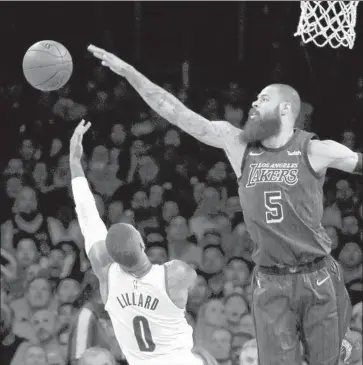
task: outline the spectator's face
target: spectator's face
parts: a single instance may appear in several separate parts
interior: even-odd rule
[[[335,227],[330,226],[325,228],[326,232],[328,235],[332,243],[332,247],[331,245],[332,250],[336,249],[338,245],[339,241],[337,230]]]
[[[38,254],[37,248],[34,241],[31,239],[24,239],[20,240],[17,246],[16,253],[16,258],[19,264],[22,268],[26,268],[28,267],[36,261]]]
[[[105,166],[109,161],[109,153],[108,149],[104,146],[100,145],[95,147],[93,151],[91,160],[90,167],[92,170],[96,170],[103,169]]]
[[[133,198],[131,202],[131,205],[133,209],[145,208],[148,206],[148,202],[147,195],[146,193],[142,191],[137,191],[133,196]]]
[[[7,180],[6,185],[6,192],[8,197],[12,199],[15,199],[21,190],[22,188],[22,184],[20,179],[16,177],[11,177]]]
[[[123,205],[121,201],[113,201],[108,207],[108,218],[112,225],[113,224],[117,223],[120,221],[123,211]]]
[[[50,252],[49,257],[49,269],[51,277],[55,278],[59,278],[62,272],[64,265],[65,253],[61,250],[55,249]]]
[[[354,150],[355,146],[355,136],[353,132],[351,131],[346,131],[343,133],[342,144],[344,145],[353,150]]]
[[[148,156],[143,156],[145,157],[140,158],[139,165],[139,170],[138,170],[140,177],[142,181],[153,181],[157,176],[159,172],[159,168],[158,166],[152,158]]]
[[[279,131],[281,127],[281,114],[282,108],[286,109],[286,105],[282,105],[280,97],[277,88],[268,85],[260,94],[257,100],[252,104],[252,108],[249,113],[249,117],[244,127],[243,137],[244,141],[249,142],[260,141],[276,135]]]
[[[134,227],[135,223],[135,219],[134,212],[131,210],[126,210],[122,215],[120,221],[120,223],[124,223],[133,225]]]
[[[248,347],[244,349],[243,349],[240,356],[240,360],[239,365],[258,365],[258,356],[257,347]]]
[[[58,318],[62,329],[63,328],[67,327],[71,324],[71,320],[73,312],[73,306],[70,304],[63,304],[59,309],[59,314],[58,312],[59,317]]]
[[[35,149],[33,143],[30,139],[24,139],[21,144],[20,151],[19,151],[22,158],[22,159],[27,160],[28,160],[32,159],[35,153]]]
[[[203,269],[205,272],[210,274],[215,273],[221,271],[225,264],[225,259],[221,252],[218,248],[210,247],[204,251],[203,258]]]
[[[164,140],[164,144],[167,146],[179,147],[180,143],[180,137],[179,133],[175,130],[169,130],[165,135]]]
[[[353,268],[358,266],[361,264],[362,260],[362,251],[357,243],[353,242],[349,242],[344,245],[344,246],[342,250],[339,255],[339,260],[343,265],[349,268]]]
[[[168,256],[166,251],[165,249],[161,247],[156,246],[154,247],[150,247],[147,251],[147,255],[152,264],[163,264],[168,260]]]
[[[228,234],[232,232],[232,225],[230,220],[226,217],[222,215],[218,215],[213,221],[213,222],[216,226],[216,228],[219,232],[224,234]]]
[[[27,294],[27,298],[29,303],[31,307],[36,309],[38,308],[42,308],[46,307],[49,303],[51,298],[51,284],[46,279],[42,278],[37,278],[31,282],[28,288]]]
[[[226,204],[226,212],[231,218],[235,214],[242,211],[239,199],[238,197],[229,197]]]
[[[186,240],[190,233],[185,217],[177,216],[171,220],[170,224],[168,228],[168,235],[170,239],[177,240]]]
[[[226,318],[229,324],[235,326],[239,325],[241,319],[243,315],[247,313],[248,309],[247,305],[244,299],[240,296],[234,295],[236,296],[232,296],[228,299],[227,300],[225,304],[225,312]]]
[[[217,245],[215,246],[221,245],[221,238],[218,234],[212,233],[206,233],[204,237],[203,244],[204,247],[208,245]]]
[[[163,189],[162,187],[158,185],[155,185],[150,188],[149,200],[151,205],[154,206],[158,206],[162,203],[163,199]]]
[[[222,162],[220,162],[216,164],[208,171],[207,176],[209,177],[207,178],[215,182],[221,182],[225,180],[227,176],[226,167],[226,165]]]
[[[39,272],[41,268],[40,267],[38,264],[32,264],[28,266],[26,270],[26,280],[29,282],[38,275]]]
[[[119,124],[117,124],[112,127],[111,136],[110,136],[113,143],[118,146],[122,145],[126,137],[126,133],[124,128],[123,125]]]
[[[172,201],[167,201],[163,206],[162,210],[162,214],[163,218],[166,222],[170,222],[172,218],[176,217],[179,213],[179,209],[177,203]]]
[[[359,232],[359,228],[358,221],[355,216],[348,216],[343,218],[343,222],[342,233],[346,235],[354,235],[358,233]]]
[[[203,183],[196,183],[194,186],[193,193],[194,199],[196,203],[200,203],[203,199],[203,196],[205,188],[205,184]]]
[[[203,194],[203,202],[211,206],[216,207],[219,205],[220,199],[218,191],[214,188],[212,187],[208,187],[204,189]]]
[[[21,159],[11,159],[10,161],[9,159],[8,165],[5,171],[6,171],[7,174],[12,175],[22,175],[24,172],[23,163]]]
[[[27,365],[48,365],[47,362],[46,354],[43,348],[38,346],[32,346],[30,347],[29,347],[25,354],[24,359],[24,364]]]
[[[33,177],[35,182],[38,183],[38,184],[46,181],[48,176],[48,172],[45,163],[37,163],[34,168],[33,173]]]
[[[60,156],[57,162],[57,168],[61,170],[68,170],[69,168],[69,159],[68,155],[63,155],[61,156]]]
[[[55,316],[51,311],[47,310],[39,310],[32,316],[31,322],[37,337],[41,343],[47,342],[52,338],[55,333],[56,329],[56,320]]]
[[[208,301],[206,305],[205,316],[205,320],[206,324],[218,327],[223,327],[225,324],[225,316],[224,307],[223,303],[219,300],[215,299]]]
[[[106,354],[102,353],[97,354],[99,355],[93,356],[86,356],[83,360],[83,365],[113,365],[113,363],[110,358]]]
[[[229,358],[231,354],[231,346],[232,336],[230,332],[224,329],[216,329],[212,336],[213,349],[212,347],[212,354],[217,360],[219,359],[223,360]]]
[[[244,286],[247,282],[249,278],[249,270],[248,265],[244,262],[240,260],[233,260],[226,266],[225,271],[226,280],[227,282],[231,282],[236,286]]]
[[[194,303],[198,305],[202,304],[207,297],[209,292],[208,287],[208,285],[204,277],[200,275],[198,275],[195,286],[193,288],[190,292],[189,297],[190,300]]]
[[[47,358],[48,364],[46,365],[65,365],[65,361],[61,354],[59,350],[57,351],[52,351],[47,354]]]
[[[249,334],[253,337],[255,337],[255,328],[253,318],[251,314],[246,314],[241,318],[240,323],[241,327],[243,332]]]
[[[341,180],[337,182],[336,187],[336,197],[338,201],[348,201],[354,194],[354,192],[351,187],[348,181],[344,180]]]
[[[58,289],[58,293],[59,299],[61,303],[67,303],[65,302],[73,303],[77,298],[80,292],[80,285],[76,280],[70,279],[63,279],[59,285]]]
[[[27,215],[30,214],[34,213],[37,209],[37,201],[35,191],[31,188],[27,187],[23,187],[25,188],[22,188],[17,197],[16,202],[17,211],[21,214]]]
[[[52,142],[50,150],[50,157],[54,157],[58,155],[60,152],[62,148],[62,142],[58,139],[56,138],[52,140]]]

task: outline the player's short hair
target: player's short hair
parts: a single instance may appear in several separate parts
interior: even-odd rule
[[[298,92],[292,87],[288,85],[284,84],[273,84],[269,86],[271,86],[275,87],[277,89],[281,99],[281,101],[290,103],[291,107],[291,111],[296,120],[297,119],[300,113],[301,104],[301,100]]]
[[[114,261],[125,267],[130,268],[138,264],[141,256],[142,248],[144,246],[142,238],[140,234],[132,225],[124,223],[118,223],[113,225],[112,225],[108,231],[106,239],[106,247],[109,254]]]

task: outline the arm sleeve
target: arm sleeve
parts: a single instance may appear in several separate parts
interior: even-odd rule
[[[92,246],[99,241],[103,241],[106,239],[107,231],[106,227],[99,215],[94,198],[87,181],[85,177],[77,177],[72,180],[72,188],[76,211],[81,231],[85,239],[85,248],[87,255],[88,255]]]

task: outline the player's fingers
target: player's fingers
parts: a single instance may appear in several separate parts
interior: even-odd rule
[[[83,134],[87,132],[91,126],[91,122],[86,122],[88,123],[84,125],[83,130]]]
[[[90,44],[87,49],[89,49],[87,50],[93,53],[104,53],[105,51],[104,49],[97,47],[91,44]]]

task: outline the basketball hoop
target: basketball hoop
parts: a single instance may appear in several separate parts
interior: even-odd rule
[[[294,36],[301,36],[304,43],[314,42],[319,47],[323,47],[328,44],[333,48],[344,47],[353,48],[356,35],[355,30],[358,1],[300,1],[301,14],[297,30]]]

